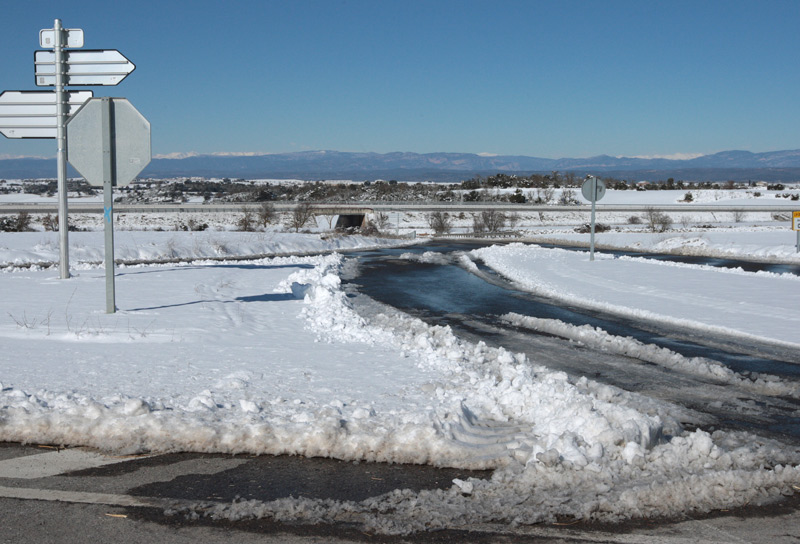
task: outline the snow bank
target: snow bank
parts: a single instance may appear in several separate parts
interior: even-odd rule
[[[796,330],[800,330],[800,315],[796,310],[800,305],[799,277],[789,274],[753,273],[637,258],[615,258],[609,254],[595,253],[595,261],[589,261],[588,252],[576,252],[515,243],[505,246],[493,246],[475,250],[470,254],[524,288],[548,297],[584,307],[643,320],[659,322],[747,338],[779,343],[798,349]]]
[[[359,235],[341,236],[299,233],[263,232],[168,232],[143,231],[115,231],[115,256],[117,260],[139,262],[150,261],[192,260],[321,252],[354,249],[409,245],[413,240],[368,237]],[[58,233],[47,232],[5,234],[0,240],[0,265],[20,265],[57,263],[59,259],[59,244]],[[76,266],[99,264],[103,262],[104,233],[100,232],[70,232],[70,262]]]
[[[800,397],[800,387],[795,383],[784,381],[775,376],[755,373],[747,377],[740,375],[719,362],[700,357],[685,357],[666,348],[643,343],[629,337],[625,338],[609,334],[600,328],[589,325],[577,326],[568,324],[558,320],[538,318],[512,313],[501,317],[513,325],[563,337],[593,348],[622,355],[672,368],[722,383],[735,384],[758,394],[791,396],[796,398]]]
[[[681,431],[677,422],[664,423],[659,416],[647,415],[627,405],[634,400],[630,394],[583,379],[571,385],[564,374],[531,364],[523,355],[458,340],[447,327],[430,326],[405,316],[381,316],[369,324],[352,317],[346,299],[337,295],[336,281],[320,271],[322,279],[306,297],[308,325],[331,343],[356,339],[389,342],[425,367],[436,370],[442,378],[429,388],[437,401],[432,407],[437,437],[445,436],[454,446],[447,463],[468,467],[498,466],[491,480],[455,480],[451,489],[417,492],[399,490],[358,503],[298,498],[273,501],[236,501],[232,504],[182,508],[180,512],[228,519],[267,518],[283,521],[360,523],[367,530],[391,534],[452,527],[484,522],[531,523],[554,520],[560,516],[611,521],[640,516],[669,516],[694,511],[773,501],[790,492],[800,479],[800,470],[785,464],[798,462],[798,455],[775,442],[753,440],[750,435]],[[309,272],[302,272],[304,282],[309,280]]]
[[[796,249],[796,236],[787,221],[783,226],[753,227],[739,225],[734,228],[719,227],[711,229],[696,228],[688,229],[676,228],[677,232],[658,233],[642,232],[611,232],[595,233],[597,247],[625,250],[738,259],[785,263],[800,263],[800,254]],[[526,234],[533,240],[547,240],[551,243],[558,242],[569,244],[580,243],[589,245],[588,235],[575,233],[571,230],[558,230],[550,229]]]

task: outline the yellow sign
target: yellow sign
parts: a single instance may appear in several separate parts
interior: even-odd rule
[[[793,219],[792,223],[793,227],[793,230],[798,231],[800,231],[800,211],[794,211],[793,214]]]

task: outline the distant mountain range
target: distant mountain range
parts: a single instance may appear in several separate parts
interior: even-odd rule
[[[735,180],[800,181],[800,149],[759,153],[744,151],[727,151],[685,160],[615,157],[604,155],[595,157],[551,159],[522,156],[493,156],[463,153],[423,153],[396,152],[387,154],[328,151],[316,151],[255,155],[196,155],[183,158],[155,158],[142,173],[143,178],[203,177],[257,179],[351,179],[355,180],[394,179],[404,181],[460,181],[478,175],[484,176],[498,173],[573,172],[577,175],[594,174],[632,180],[654,180],[672,178],[688,181],[718,181]],[[0,160],[0,179],[56,178],[56,159],[17,158]],[[77,173],[70,169],[70,177],[77,177]]]

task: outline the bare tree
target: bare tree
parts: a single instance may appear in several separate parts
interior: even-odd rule
[[[314,208],[308,202],[300,202],[295,207],[289,219],[288,227],[296,229],[294,230],[297,232],[308,223],[315,214]]]
[[[554,198],[555,191],[553,187],[546,187],[542,188],[536,188],[536,197],[534,200],[535,203],[547,204],[551,202]]]
[[[506,218],[508,225],[511,229],[513,229],[518,225],[520,221],[520,217],[518,213],[516,212],[512,212],[507,215]]]
[[[253,211],[249,208],[245,206],[242,209],[243,216],[238,220],[237,225],[239,230],[249,232],[254,230],[255,219]]]
[[[374,222],[378,229],[378,230],[383,231],[389,226],[389,215],[384,212],[377,212],[374,217]]]
[[[575,195],[575,191],[571,189],[563,189],[561,193],[558,201],[560,205],[567,205],[580,204]]]
[[[476,213],[472,215],[473,225],[473,232],[478,233],[485,232],[486,228],[485,224],[481,215]]]
[[[427,219],[430,226],[436,235],[446,234],[450,232],[452,228],[452,222],[448,213],[446,212],[436,211],[429,214]]]
[[[258,221],[262,227],[266,227],[275,221],[277,216],[274,205],[270,202],[262,202],[258,210]]]
[[[651,207],[645,208],[645,217],[649,229],[653,232],[664,232],[672,227],[672,220],[670,216],[660,211],[658,211]]]
[[[505,226],[506,220],[506,215],[502,212],[495,210],[483,210],[481,214],[482,221],[485,227],[488,232],[498,232]]]

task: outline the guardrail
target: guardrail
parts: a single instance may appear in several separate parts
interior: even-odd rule
[[[364,214],[379,212],[415,212],[428,213],[436,211],[449,212],[476,212],[486,210],[493,210],[507,212],[591,212],[591,205],[575,205],[569,206],[555,205],[494,203],[397,203],[375,202],[321,203],[309,203],[319,215]],[[597,213],[610,212],[642,212],[649,208],[664,212],[774,212],[779,213],[800,210],[800,203],[783,203],[771,205],[744,205],[672,204],[668,205],[650,204],[611,204],[603,205],[598,203],[596,207]],[[246,209],[257,211],[263,203],[214,203],[210,204],[192,203],[114,204],[115,213],[236,213]],[[9,203],[0,205],[0,214],[25,212],[32,213],[58,213],[57,203]],[[70,201],[69,206],[70,213],[103,213],[103,204],[99,202],[80,202]],[[271,202],[275,210],[280,212],[291,211],[301,203],[293,202]]]

